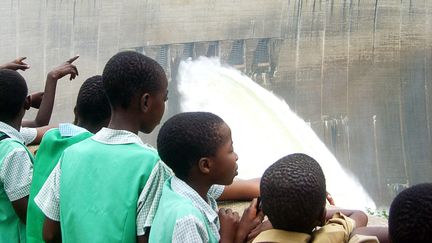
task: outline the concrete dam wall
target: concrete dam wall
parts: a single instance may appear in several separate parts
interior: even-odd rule
[[[133,0],[114,1],[88,0],[60,1],[2,0],[0,6],[1,16],[0,62],[6,62],[18,56],[27,56],[31,68],[23,73],[32,92],[42,90],[46,73],[53,67],[77,53],[81,56],[77,62],[80,73],[78,80],[59,82],[52,122],[72,121],[74,103],[81,83],[89,76],[101,73],[107,59],[120,50],[132,49],[145,53],[158,61],[171,76],[171,60],[176,57],[193,58],[203,55],[220,57],[222,61],[239,69],[264,87],[286,100],[290,107],[312,127],[338,159],[344,168],[356,175],[378,205],[387,206],[397,192],[410,185],[432,181],[432,153],[431,123],[432,101],[432,2],[401,0],[303,0],[273,1],[263,0],[234,1],[194,0],[151,1]],[[146,138],[154,142],[154,135]],[[26,117],[35,115],[33,110]]]

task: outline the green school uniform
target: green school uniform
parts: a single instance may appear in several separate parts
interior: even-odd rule
[[[60,158],[65,149],[72,145],[82,141],[92,136],[93,134],[82,128],[71,124],[60,124],[59,128],[49,130],[44,136],[41,142],[34,162],[33,179],[30,191],[28,208],[27,211],[27,242],[31,243],[44,242],[42,235],[43,225],[45,216],[34,201],[35,196],[37,195],[43,185]]]
[[[136,242],[137,232],[137,218],[138,198],[159,158],[156,152],[137,143],[109,144],[99,142],[93,137],[66,149],[60,160],[61,177],[60,182],[60,220],[63,242]]]
[[[17,215],[7,194],[4,187],[4,183],[0,181],[0,242],[6,242],[10,243],[21,242],[26,242],[25,235],[26,235],[25,224],[21,221]],[[3,137],[0,143],[0,169],[4,165],[5,159],[10,155],[14,153],[13,151],[17,149],[24,149],[27,153],[31,163],[33,160],[33,156],[23,144],[23,141],[19,141],[16,137],[0,130],[0,137]],[[21,193],[23,196],[27,194],[28,196],[28,191],[24,192],[29,189],[21,188]],[[31,179],[31,174],[29,174],[28,183]],[[13,135],[17,135],[13,131]],[[14,175],[8,175],[11,176],[16,176]],[[0,124],[2,126],[5,124]]]
[[[173,177],[171,179],[167,180],[164,186],[158,208],[151,228],[149,240],[150,243],[188,242],[213,242],[215,243],[219,241],[219,235],[215,235],[214,228],[212,231],[209,221],[209,213],[204,211],[202,205],[198,205],[200,200],[196,198],[195,192],[183,182],[178,183],[180,179]],[[181,230],[176,229],[176,225],[180,220],[184,220],[196,226],[182,228]],[[173,179],[178,181],[176,185],[182,186],[182,195],[173,190],[172,185]],[[204,200],[200,203],[205,203]],[[210,210],[216,210],[214,208]]]

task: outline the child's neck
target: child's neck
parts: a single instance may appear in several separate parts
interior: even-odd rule
[[[192,178],[188,178],[185,182],[192,188],[207,202],[207,194],[209,190],[212,185],[204,182],[201,180]]]
[[[131,112],[127,110],[119,109],[115,109],[117,110],[112,110],[111,118],[107,128],[109,128],[117,130],[125,130],[138,134],[138,133],[140,129],[140,125],[135,113]]]
[[[2,121],[2,122],[7,124],[8,125],[12,127],[18,131],[20,131],[21,125],[21,119],[13,119],[15,120],[6,121]]]

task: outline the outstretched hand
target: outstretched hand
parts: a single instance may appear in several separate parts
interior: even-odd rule
[[[19,70],[25,71],[27,69],[31,66],[23,62],[26,58],[27,57],[19,57],[14,60],[10,62],[6,63],[2,65],[0,65],[0,68],[8,69],[16,71]]]
[[[72,64],[75,60],[79,58],[79,55],[76,55],[68,60],[64,63],[50,71],[48,74],[48,78],[55,80],[57,80],[67,75],[70,75],[69,80],[75,79],[75,77],[79,75],[78,72],[78,70],[76,66]]]

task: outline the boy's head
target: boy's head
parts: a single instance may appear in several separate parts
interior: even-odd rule
[[[187,112],[178,114],[167,120],[161,128],[158,135],[157,142],[158,151],[161,158],[174,172],[176,176],[185,181],[195,175],[204,175],[210,183],[217,184],[231,184],[233,179],[237,173],[237,166],[236,162],[238,158],[233,149],[232,143],[231,132],[226,123],[218,116],[214,114],[206,112]]]
[[[139,130],[149,134],[160,121],[164,112],[165,106],[165,102],[167,99],[167,80],[163,68],[154,60],[137,52],[129,51],[125,51],[115,54],[107,63],[103,72],[103,84],[113,112],[117,110],[125,110],[136,113],[135,117],[140,120],[141,128]]]
[[[25,111],[30,108],[30,101],[27,97],[28,90],[27,85],[24,79],[18,72],[7,69],[0,69],[0,121],[8,123],[14,120],[21,120],[24,115]]]
[[[263,212],[267,215],[274,228],[289,231],[309,233],[318,225],[325,212],[326,189],[325,178],[322,170],[319,164],[312,158],[305,154],[296,153],[286,156],[280,159],[267,169],[261,179],[260,188]]]
[[[89,78],[83,83],[79,91],[77,98],[75,110],[75,118],[76,122],[81,124],[86,125],[97,130],[103,127],[108,125],[111,113],[109,102],[104,89],[101,75],[97,75]]]
[[[421,243],[432,242],[432,183],[426,183],[424,184],[420,184],[406,189],[396,196],[391,205],[389,215],[389,235],[392,243],[405,243],[416,242]]]

